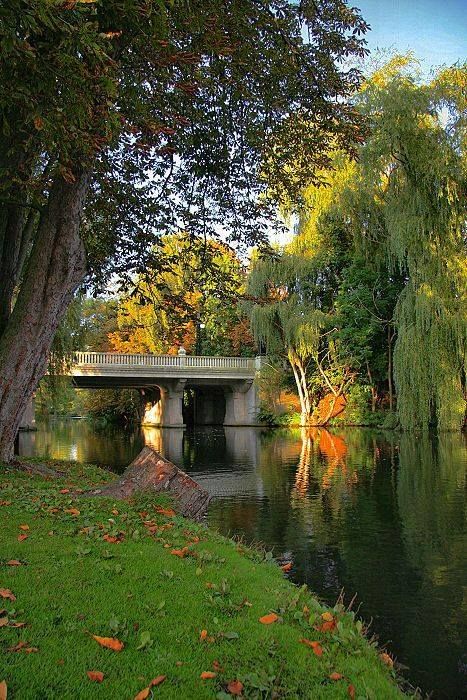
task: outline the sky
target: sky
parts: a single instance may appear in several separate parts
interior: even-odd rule
[[[444,64],[450,65],[460,60],[467,61],[467,0],[349,0],[349,5],[359,7],[363,16],[372,28],[366,35],[368,48],[372,51],[378,48],[392,48],[401,54],[411,49],[422,63],[423,73],[427,75],[432,67]]]

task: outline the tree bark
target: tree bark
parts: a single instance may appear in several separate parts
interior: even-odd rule
[[[57,175],[52,184],[47,205],[42,213],[17,300],[0,339],[0,461],[9,462],[13,457],[14,441],[27,403],[47,368],[48,356],[55,333],[76,289],[83,280],[86,269],[86,259],[84,245],[79,234],[80,219],[90,182],[90,171],[77,173],[73,182],[66,181]]]

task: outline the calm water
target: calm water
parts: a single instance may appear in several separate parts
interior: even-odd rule
[[[305,583],[329,603],[334,603],[342,588],[348,601],[356,594],[361,616],[372,623],[372,630],[406,668],[405,677],[437,698],[467,698],[467,565],[467,541],[465,523],[467,450],[465,436],[446,434],[439,437],[403,436],[353,429],[339,431],[271,432],[245,428],[206,428],[193,431],[145,429],[130,432],[109,428],[99,430],[84,421],[65,421],[41,426],[37,433],[21,434],[21,453],[87,461],[121,471],[148,441],[205,486],[214,496],[208,515],[209,522],[226,534],[243,534],[248,541],[262,541],[278,555],[286,555],[294,560],[293,579]]]

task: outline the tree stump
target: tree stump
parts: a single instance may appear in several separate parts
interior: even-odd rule
[[[118,499],[127,499],[139,492],[150,491],[157,493],[166,492],[173,496],[176,500],[175,506],[180,514],[186,517],[194,519],[200,519],[206,509],[210,499],[209,493],[175,465],[164,458],[150,446],[145,446],[119,479],[104,487],[90,491],[85,495],[106,497]]]

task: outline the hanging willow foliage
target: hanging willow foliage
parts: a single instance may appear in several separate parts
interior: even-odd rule
[[[389,264],[398,266],[406,278],[406,285],[397,303],[396,314],[397,339],[394,352],[394,370],[400,422],[403,429],[426,428],[434,424],[441,429],[459,429],[464,423],[467,323],[466,207],[465,111],[467,106],[467,67],[442,71],[430,85],[420,85],[407,71],[409,63],[400,64],[401,70],[395,71],[394,61],[385,75],[383,71],[362,90],[362,109],[372,117],[374,125],[373,136],[362,150],[359,186],[372,195],[384,219],[383,235],[380,241],[386,252]]]
[[[371,134],[361,149],[358,165],[352,170],[344,163],[338,165],[339,172],[348,179],[342,188],[342,177],[332,176],[340,185],[332,205],[347,222],[357,245],[359,240],[376,256],[384,255],[388,267],[403,277],[404,286],[397,303],[394,320],[397,336],[394,352],[394,375],[400,424],[403,429],[427,428],[434,425],[441,429],[459,429],[465,422],[467,327],[467,271],[466,254],[467,182],[466,173],[467,73],[466,66],[441,71],[430,84],[420,84],[413,60],[410,56],[395,58],[374,74],[362,88],[359,98],[359,107],[372,124]]]

